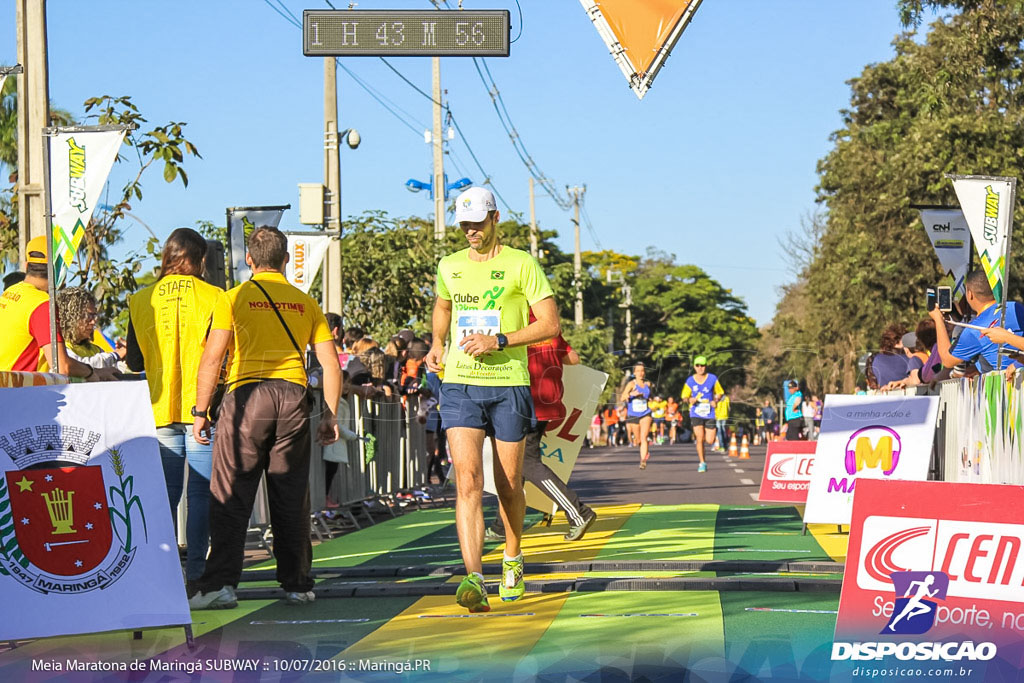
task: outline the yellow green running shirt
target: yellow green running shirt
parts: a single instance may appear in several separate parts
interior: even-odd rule
[[[493,335],[499,333],[507,334],[527,327],[530,306],[554,294],[539,263],[528,252],[504,246],[495,258],[482,262],[470,261],[468,248],[444,257],[438,264],[436,290],[438,297],[452,302],[449,351],[445,365],[445,382],[461,383],[479,386],[530,386],[526,346],[509,347],[502,351],[492,351],[475,360],[457,347],[462,338],[474,333]]]

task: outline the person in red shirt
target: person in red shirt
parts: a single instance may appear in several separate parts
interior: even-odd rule
[[[533,484],[554,501],[565,514],[569,523],[569,530],[564,536],[565,540],[573,541],[580,540],[597,518],[596,513],[580,500],[577,494],[570,488],[543,462],[541,454],[541,442],[548,425],[560,426],[566,412],[562,399],[564,392],[562,380],[562,369],[564,364],[575,365],[580,362],[579,356],[560,334],[552,340],[528,346],[528,366],[531,382],[530,388],[537,420],[537,427],[526,435],[522,472],[524,480]],[[485,538],[492,541],[505,539],[501,514],[497,513],[494,524],[486,530]],[[530,323],[535,320],[531,312]]]

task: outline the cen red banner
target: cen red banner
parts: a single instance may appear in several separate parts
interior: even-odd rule
[[[803,441],[779,441],[768,443],[764,469],[758,499],[762,502],[806,503],[807,493],[815,458],[817,442]]]
[[[854,497],[851,531],[836,628],[836,641],[940,642],[955,641],[991,642],[998,646],[1000,660],[1020,667],[1024,641],[1024,562],[1019,561],[1024,535],[1020,512],[1024,507],[1024,487],[1003,485],[863,479],[858,482]]]

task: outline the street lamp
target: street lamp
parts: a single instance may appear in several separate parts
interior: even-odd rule
[[[358,131],[352,127],[339,133],[339,139],[344,141],[351,149],[356,149],[359,145],[361,141],[361,137]]]
[[[410,192],[418,192],[422,190],[429,190],[429,199],[434,199],[433,182],[425,182],[414,179],[410,179],[406,181],[405,186]],[[451,183],[447,183],[447,174],[444,175],[445,185],[444,200],[449,199],[449,193],[453,190],[459,190],[474,184],[468,177],[464,177]]]

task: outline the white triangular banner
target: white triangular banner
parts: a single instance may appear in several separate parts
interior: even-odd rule
[[[1003,301],[1010,232],[1012,221],[1016,178],[978,176],[952,176],[954,188],[968,225],[983,267],[997,301]]]
[[[962,211],[958,209],[920,209],[921,219],[944,273],[943,279],[937,284],[952,287],[954,300],[958,301],[964,294],[964,281],[970,265],[970,231]]]
[[[125,135],[124,129],[88,131],[59,132],[49,137],[50,175],[50,197],[53,226],[55,284],[59,288],[64,282],[69,268],[75,257]]]
[[[289,259],[286,268],[286,278],[295,286],[307,294],[321,266],[332,238],[327,235],[300,235],[291,234],[287,235]]]

